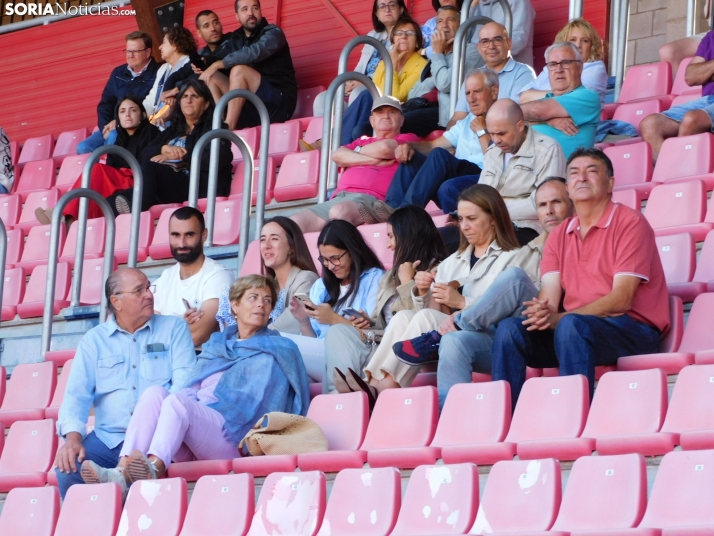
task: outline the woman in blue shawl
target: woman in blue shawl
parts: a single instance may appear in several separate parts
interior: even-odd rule
[[[309,404],[308,377],[298,349],[294,342],[267,328],[269,316],[277,298],[273,279],[259,274],[239,278],[232,286],[228,295],[237,324],[212,335],[199,356],[188,387],[172,395],[161,386],[148,388],[139,400],[129,423],[117,468],[105,469],[90,461],[82,463],[81,474],[86,483],[118,482],[124,491],[133,481],[156,478],[164,473],[172,462],[213,459],[231,459],[236,456],[238,443],[263,414],[274,411],[305,415]]]

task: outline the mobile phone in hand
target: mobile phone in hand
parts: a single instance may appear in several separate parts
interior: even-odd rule
[[[309,301],[309,296],[305,293],[296,293],[294,296],[297,301],[306,309],[310,311],[314,311],[315,309],[313,307],[309,305],[310,299]]]
[[[182,301],[185,307],[186,311],[190,310],[191,308],[191,306],[189,302],[184,298],[182,298]]]
[[[363,319],[369,322],[370,326],[374,326],[375,322],[368,316],[364,313],[360,311],[353,308],[346,308],[342,310],[342,314],[350,315],[350,316]]]

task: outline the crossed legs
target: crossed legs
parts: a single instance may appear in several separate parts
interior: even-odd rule
[[[229,91],[235,89],[247,89],[253,93],[257,92],[261,82],[261,76],[259,72],[252,68],[245,65],[236,65],[230,71],[229,77],[217,72],[209,80],[208,85],[216,103],[225,94]],[[227,107],[226,118],[228,129],[233,130],[237,127],[238,121],[246,99],[242,98],[235,98],[230,101]]]

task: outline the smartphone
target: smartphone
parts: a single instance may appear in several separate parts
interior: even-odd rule
[[[348,315],[353,317],[365,319],[369,322],[370,326],[374,326],[375,322],[368,316],[364,313],[358,310],[351,308],[346,308],[342,310],[342,315]]]
[[[182,301],[187,311],[191,309],[191,306],[189,302],[184,298],[182,298]]]
[[[305,293],[296,293],[294,296],[297,301],[304,307],[308,310],[312,311],[316,310],[307,303],[311,300],[309,300],[309,296]]]

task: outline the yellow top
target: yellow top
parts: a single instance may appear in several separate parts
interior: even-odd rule
[[[416,51],[408,60],[401,71],[393,73],[393,82],[392,95],[401,102],[405,102],[408,98],[408,94],[412,87],[419,81],[421,73],[428,61]],[[373,76],[373,80],[376,86],[384,93],[384,79],[385,71],[384,62],[380,61]]]

